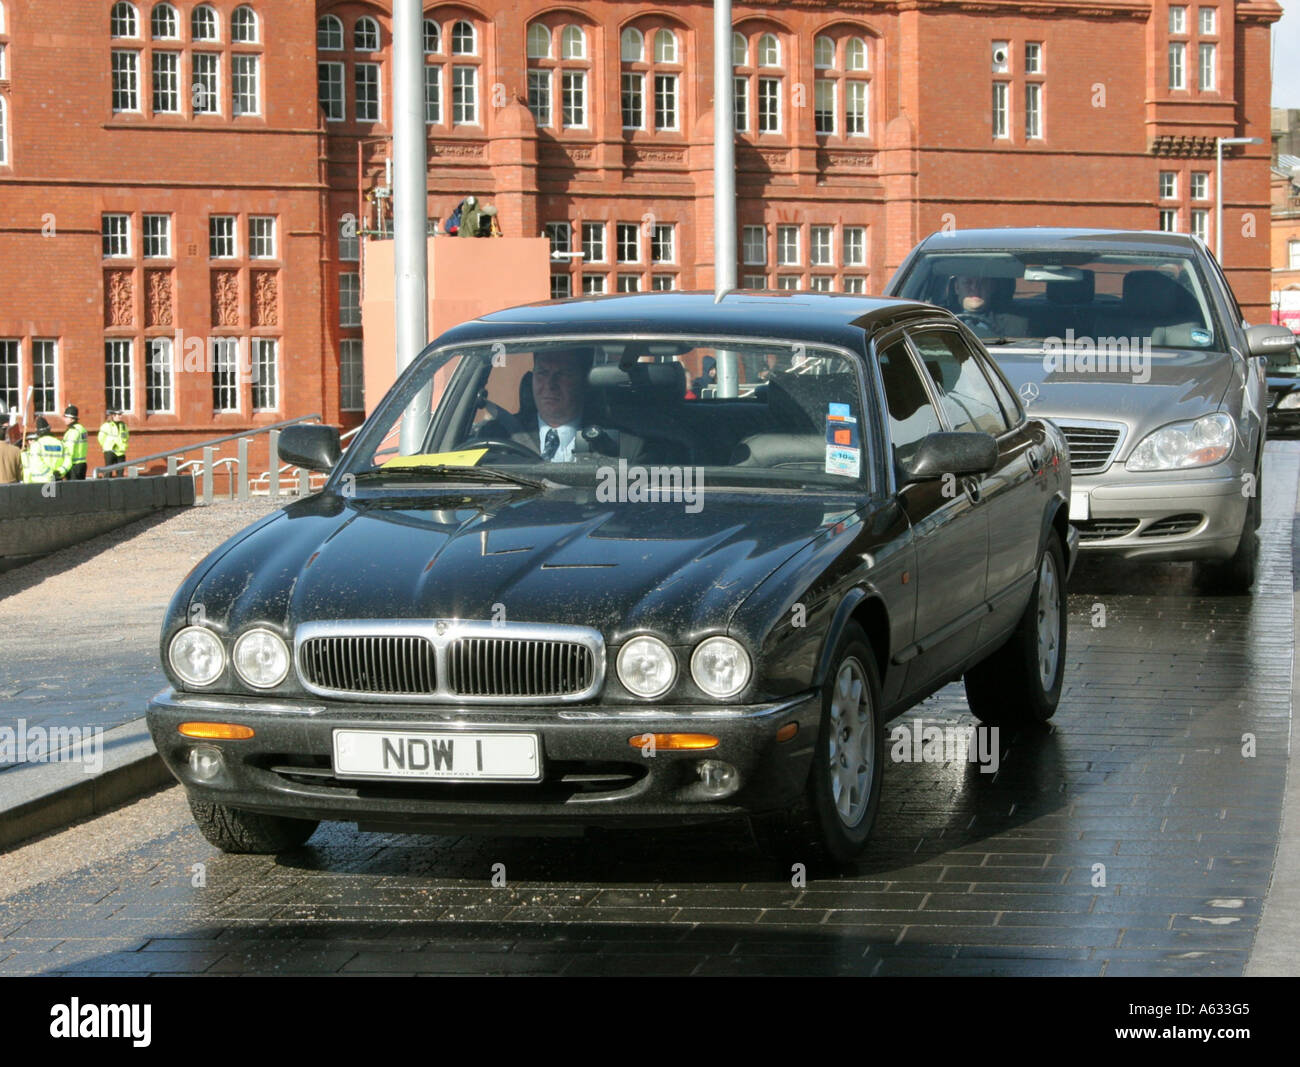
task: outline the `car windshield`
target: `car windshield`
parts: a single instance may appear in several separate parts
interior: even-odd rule
[[[1296,376],[1300,375],[1300,342],[1279,351],[1271,352],[1266,356],[1268,373],[1279,375]]]
[[[1199,350],[1222,349],[1201,274],[1190,256],[1168,253],[1156,255],[1089,252],[1009,251],[949,252],[921,252],[895,295],[937,304],[951,310],[990,345],[1009,342],[1123,344],[1133,349]]]
[[[618,468],[691,471],[697,485],[757,489],[860,488],[868,475],[858,360],[841,351],[801,343],[609,336],[562,340],[496,341],[444,348],[425,353],[379,408],[348,453],[339,473],[366,485],[446,480],[502,484],[510,480],[542,490],[553,484],[601,486]]]

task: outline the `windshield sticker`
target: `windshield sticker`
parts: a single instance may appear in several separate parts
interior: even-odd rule
[[[826,421],[826,446],[825,473],[854,478],[860,477],[861,465],[861,451],[857,420],[850,415],[850,405],[842,403],[829,403]]]
[[[1191,341],[1195,344],[1204,346],[1210,344],[1212,338],[1210,333],[1203,329],[1193,329],[1190,335]]]
[[[487,452],[487,447],[466,450],[399,456],[390,459],[382,465],[385,469],[407,467],[416,467],[441,464],[456,467],[474,467]]]

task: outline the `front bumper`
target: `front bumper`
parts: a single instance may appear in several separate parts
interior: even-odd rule
[[[1228,559],[1237,549],[1248,509],[1247,483],[1236,465],[1225,461],[1218,473],[1189,472],[1179,477],[1162,478],[1160,474],[1131,475],[1118,465],[1104,475],[1073,477],[1072,492],[1088,491],[1089,518],[1074,521],[1080,531],[1082,552],[1103,552],[1127,558],[1159,561]]]
[[[262,699],[181,693],[168,689],[151,700],[146,719],[162,760],[193,797],[251,811],[307,819],[354,821],[364,828],[400,831],[573,832],[587,826],[628,827],[702,822],[785,808],[802,790],[807,780],[821,714],[820,694],[814,691],[784,701],[741,707],[494,707],[400,706],[339,701]],[[529,783],[337,778],[331,766],[335,728],[537,733],[542,762],[543,780]],[[702,751],[659,751],[648,757],[628,739],[652,732],[708,733],[720,739],[716,748]],[[198,741],[178,734],[178,725],[191,721],[220,721],[251,727],[255,736],[246,740]],[[738,772],[735,787],[726,796],[708,796],[697,767],[706,759],[726,761]],[[189,752],[198,743],[220,749],[224,763],[217,778],[200,782],[189,768]],[[777,742],[776,730],[793,721],[799,728],[791,740]]]

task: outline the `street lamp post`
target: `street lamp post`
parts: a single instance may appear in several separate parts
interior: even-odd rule
[[[1223,265],[1222,239],[1223,221],[1223,188],[1222,149],[1224,145],[1255,145],[1263,143],[1261,138],[1248,138],[1244,137],[1224,138],[1215,138],[1216,148],[1216,223],[1214,253],[1221,266]]]

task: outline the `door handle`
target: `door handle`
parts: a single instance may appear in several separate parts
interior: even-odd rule
[[[1033,473],[1038,473],[1041,468],[1041,460],[1036,450],[1030,447],[1026,453],[1028,464]]]
[[[982,491],[980,485],[979,480],[973,477],[968,477],[964,479],[964,485],[967,493],[973,504],[978,504],[982,496]]]

